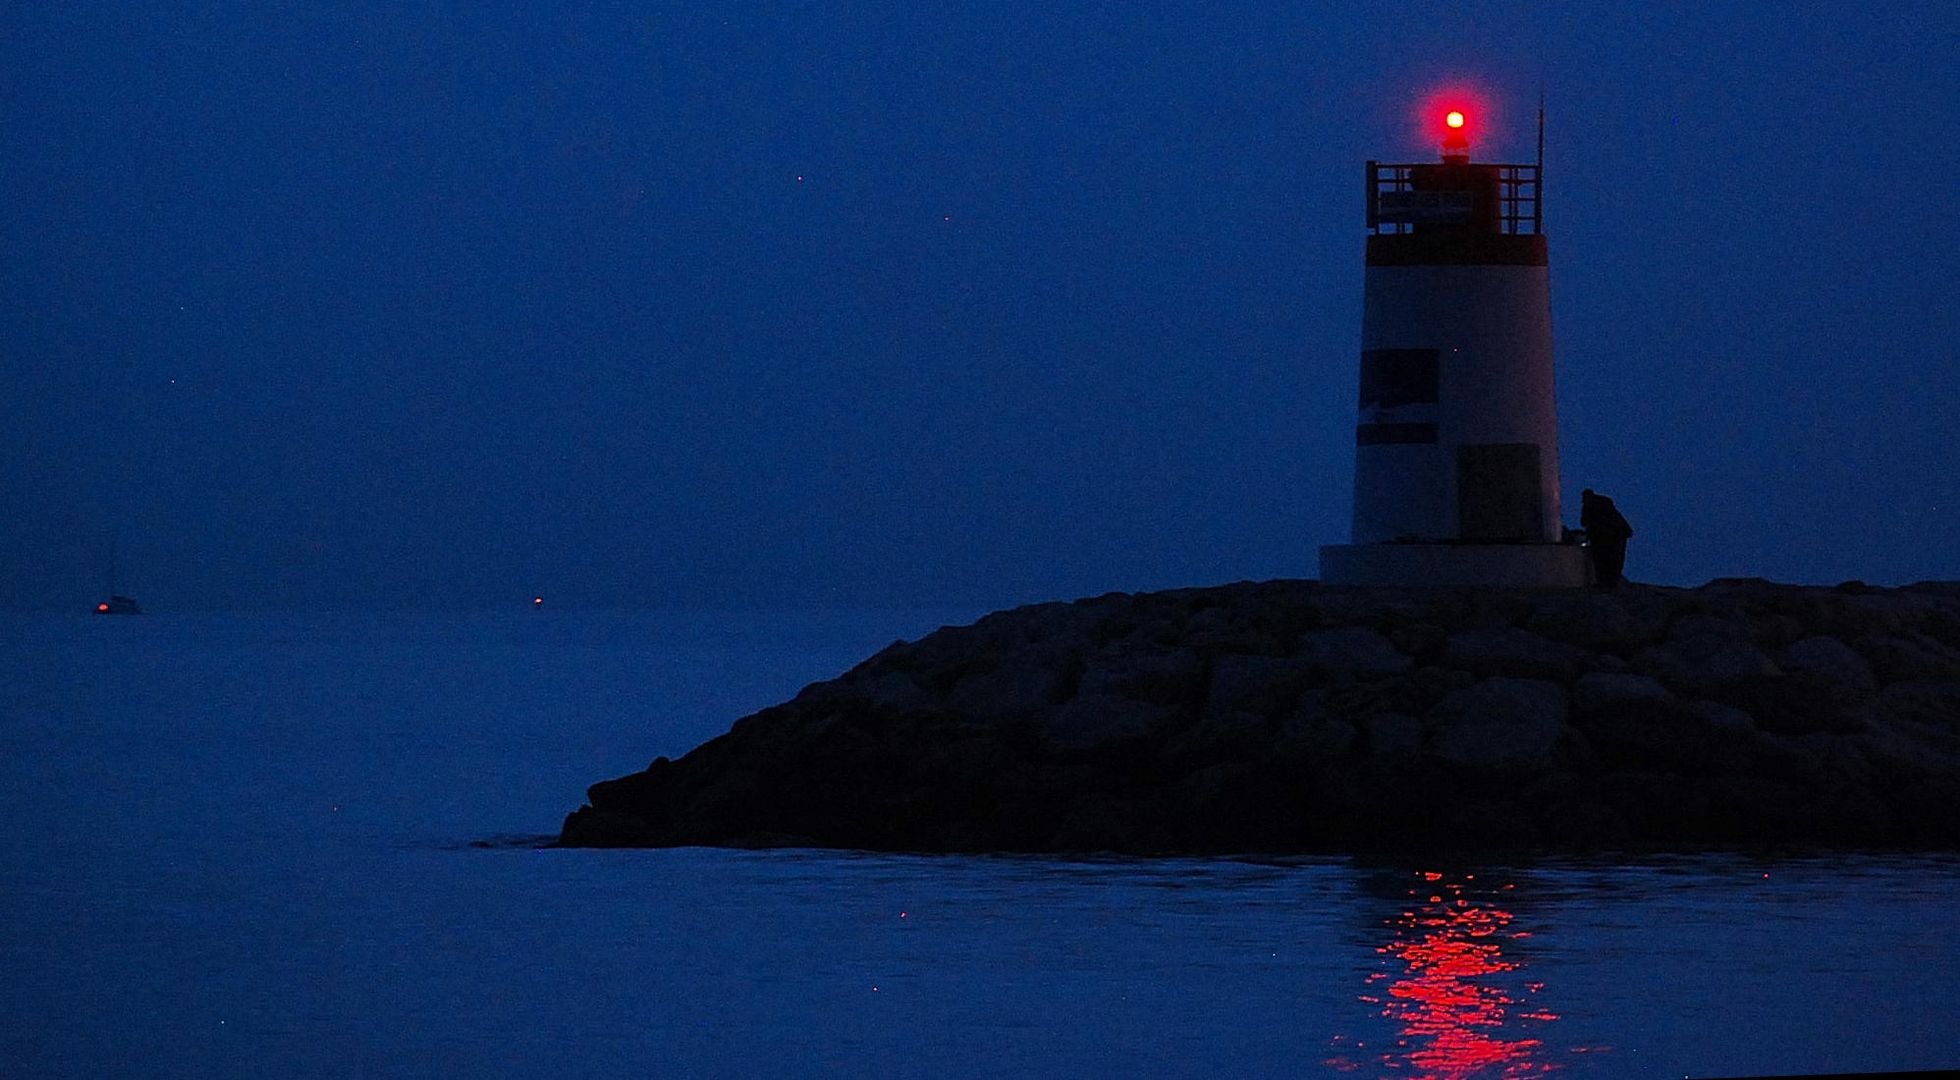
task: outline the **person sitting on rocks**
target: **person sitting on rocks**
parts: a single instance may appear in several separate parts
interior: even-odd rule
[[[1601,496],[1588,487],[1582,493],[1581,527],[1586,531],[1589,554],[1594,571],[1595,585],[1601,588],[1614,588],[1620,583],[1625,560],[1627,542],[1634,534],[1634,530],[1609,497]]]

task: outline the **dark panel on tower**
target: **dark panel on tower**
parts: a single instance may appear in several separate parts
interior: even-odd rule
[[[1457,453],[1459,523],[1461,539],[1476,541],[1521,542],[1535,539],[1541,527],[1543,505],[1540,480],[1541,447],[1528,443],[1461,445]]]

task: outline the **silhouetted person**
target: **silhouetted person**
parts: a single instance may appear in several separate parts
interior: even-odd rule
[[[1611,588],[1620,583],[1625,560],[1627,540],[1634,534],[1634,530],[1610,498],[1596,494],[1589,488],[1582,491],[1582,509],[1580,523],[1587,536],[1588,550],[1595,573],[1595,584],[1602,588]]]

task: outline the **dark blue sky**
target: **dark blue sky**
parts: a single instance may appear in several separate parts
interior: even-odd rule
[[[866,3],[185,4],[9,4],[0,27],[0,367],[9,406],[0,433],[0,606],[77,607],[102,590],[109,535],[120,533],[124,584],[150,606],[566,603],[984,603],[1315,573],[1317,545],[1346,539],[1361,285],[1361,162],[1429,158],[1412,106],[1442,83],[1470,83],[1504,113],[1478,155],[1528,161],[1538,87],[1551,99],[1548,188],[1568,522],[1581,485],[1612,493],[1638,529],[1628,568],[1635,579],[1687,583],[1738,573],[1814,582],[1960,577],[1959,337],[1960,7],[1948,3],[1635,5]]]

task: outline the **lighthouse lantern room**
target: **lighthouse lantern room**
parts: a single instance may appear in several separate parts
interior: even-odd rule
[[[1338,584],[1563,587],[1586,584],[1587,565],[1582,548],[1562,541],[1547,242],[1542,229],[1542,120],[1540,162],[1531,164],[1472,163],[1469,150],[1475,115],[1466,108],[1441,112],[1442,160],[1416,164],[1366,163],[1367,236],[1351,543],[1321,548],[1321,579]]]

